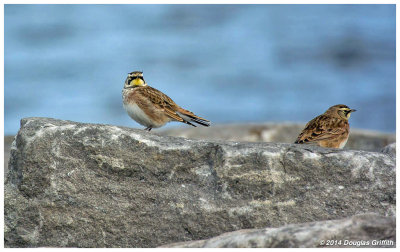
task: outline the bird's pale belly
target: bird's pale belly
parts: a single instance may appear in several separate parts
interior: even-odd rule
[[[124,103],[123,105],[129,116],[134,120],[140,124],[147,127],[157,128],[163,126],[167,122],[158,122],[154,120],[151,119],[138,105],[134,103],[132,104],[128,104]]]
[[[346,144],[348,140],[348,136],[341,144],[340,142],[339,148],[342,149]]]

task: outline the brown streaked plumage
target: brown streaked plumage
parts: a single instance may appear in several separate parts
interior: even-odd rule
[[[150,131],[151,129],[160,127],[171,121],[176,121],[185,123],[196,127],[195,123],[205,126],[210,126],[209,121],[196,115],[189,111],[182,108],[178,105],[169,97],[160,91],[147,85],[143,77],[142,72],[136,71],[135,72],[129,73],[124,86],[123,92],[122,92],[124,108],[128,112],[129,116],[140,124],[146,126],[146,130]]]
[[[307,124],[294,143],[303,144],[316,144],[322,147],[333,148],[343,148],[347,142],[349,135],[349,126],[348,119],[350,118],[350,114],[356,110],[350,108],[342,104],[331,106],[324,114],[318,116],[309,122]]]

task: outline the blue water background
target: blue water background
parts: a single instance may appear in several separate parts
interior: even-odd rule
[[[395,132],[395,5],[5,5],[5,135],[14,134],[19,130],[19,120],[24,117],[49,117],[82,122],[101,123],[143,128],[129,118],[122,107],[121,92],[127,73],[136,70],[142,70],[148,83],[167,94],[180,105],[215,123],[276,122],[305,122],[322,113],[331,105],[342,103],[356,109],[350,120],[351,127],[391,132]],[[177,122],[169,126],[180,126]]]

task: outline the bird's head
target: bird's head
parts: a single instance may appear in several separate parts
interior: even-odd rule
[[[351,109],[347,106],[342,104],[337,104],[339,105],[335,105],[329,108],[326,112],[327,113],[337,116],[338,116],[343,119],[348,120],[350,117],[351,113],[356,111],[355,109]]]
[[[125,82],[124,88],[132,88],[142,86],[146,86],[147,84],[144,79],[143,76],[143,72],[139,71],[136,71],[129,73]]]

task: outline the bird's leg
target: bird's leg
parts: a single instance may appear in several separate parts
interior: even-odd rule
[[[151,126],[148,127],[143,130],[146,130],[150,132],[152,128]]]

